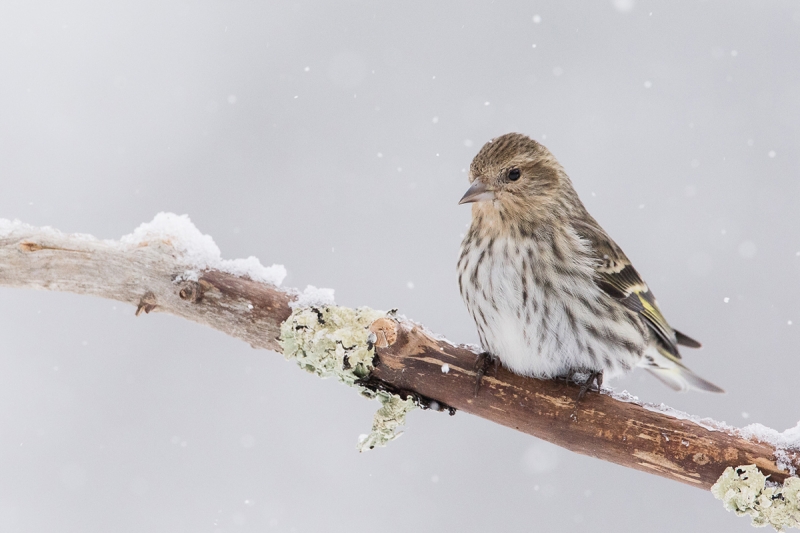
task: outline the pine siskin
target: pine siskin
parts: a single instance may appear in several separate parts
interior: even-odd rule
[[[580,396],[594,378],[600,386],[603,377],[619,376],[637,366],[644,367],[672,389],[683,391],[689,388],[714,392],[724,391],[683,366],[677,345],[698,348],[700,343],[670,327],[661,313],[652,292],[617,245],[585,209],[563,168],[546,147],[522,134],[510,133],[487,142],[471,162],[469,178],[472,184],[459,203],[472,203],[472,224],[462,244],[458,268],[460,293],[476,324],[481,343],[489,358],[496,358],[514,373],[542,378],[552,378],[584,372],[591,376]]]

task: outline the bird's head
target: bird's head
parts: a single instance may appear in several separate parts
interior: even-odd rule
[[[473,214],[499,214],[504,220],[507,215],[513,219],[519,217],[526,219],[547,213],[558,198],[564,180],[568,180],[561,166],[547,148],[527,136],[517,133],[509,133],[493,139],[485,144],[472,161],[469,174],[471,185],[459,203],[473,203]]]

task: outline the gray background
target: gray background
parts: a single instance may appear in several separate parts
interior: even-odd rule
[[[188,213],[200,230],[213,236],[227,258],[258,256],[265,264],[284,263],[290,273],[284,285],[334,287],[339,304],[395,308],[456,341],[477,342],[476,333],[456,291],[455,260],[470,208],[455,204],[468,185],[464,170],[481,144],[496,135],[517,130],[541,140],[560,158],[589,208],[645,275],[672,323],[706,343],[703,351],[684,351],[690,367],[730,391],[725,396],[674,393],[641,371],[613,384],[646,399],[741,426],[755,421],[783,430],[798,422],[800,218],[800,5],[790,1],[710,2],[346,2],[4,1],[0,7],[0,216],[115,239],[162,211]],[[0,302],[0,530],[25,532],[380,531],[749,531],[748,520],[729,515],[709,493],[572,453],[474,417],[414,412],[405,435],[386,449],[358,455],[356,437],[368,429],[375,406],[336,383],[313,378],[278,356],[168,315],[133,316],[133,307],[75,295],[1,289]]]

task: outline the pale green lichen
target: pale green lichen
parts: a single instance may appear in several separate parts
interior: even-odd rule
[[[375,336],[367,328],[377,319],[387,314],[364,307],[355,309],[331,305],[320,306],[296,307],[291,315],[281,326],[280,342],[286,359],[295,359],[300,367],[323,378],[334,377],[340,381],[359,390],[363,396],[378,399],[382,405],[375,415],[371,433],[359,440],[358,449],[362,451],[383,446],[400,435],[398,428],[404,424],[406,414],[416,406],[411,398],[405,400],[394,394],[383,391],[374,391],[363,386],[358,382],[368,377],[373,367]]]
[[[417,406],[411,397],[404,400],[396,395],[381,391],[377,393],[377,399],[383,406],[375,413],[371,433],[360,437],[358,447],[360,452],[379,446],[384,446],[389,442],[397,438],[403,433],[396,430],[405,423],[406,414]]]
[[[752,516],[752,525],[758,527],[773,526],[777,532],[789,527],[800,529],[800,478],[790,477],[785,480],[783,486],[767,486],[767,478],[754,464],[735,468],[728,467],[711,489],[712,494],[718,499],[722,500],[726,509],[735,512],[738,516],[747,515]]]

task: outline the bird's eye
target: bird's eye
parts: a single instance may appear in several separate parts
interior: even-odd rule
[[[511,181],[515,181],[519,179],[521,175],[521,171],[517,168],[513,168],[509,170],[508,175],[508,179]]]

